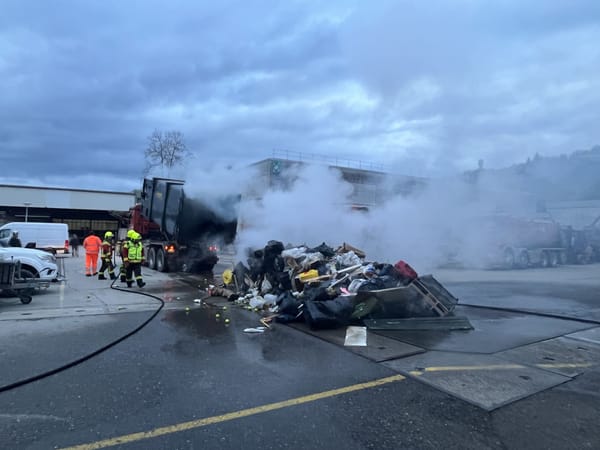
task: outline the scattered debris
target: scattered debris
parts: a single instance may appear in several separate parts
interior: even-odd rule
[[[347,326],[346,333],[344,345],[347,346],[367,346],[367,327],[351,326]]]
[[[257,327],[253,328],[248,328],[244,329],[244,332],[249,333],[263,333],[266,329],[266,327]]]
[[[324,242],[317,247],[297,246],[284,247],[283,242],[271,240],[263,249],[253,250],[248,253],[247,264],[238,262],[232,270],[227,270],[223,273],[221,286],[209,285],[206,291],[209,296],[221,296],[238,306],[262,313],[261,327],[244,329],[245,332],[263,332],[271,327],[273,321],[282,322],[306,321],[312,329],[331,328],[353,325],[351,333],[364,334],[366,343],[366,328],[362,326],[367,320],[445,317],[452,313],[458,301],[431,275],[420,276],[406,261],[400,260],[393,264],[366,260],[365,252],[345,242],[335,250]]]

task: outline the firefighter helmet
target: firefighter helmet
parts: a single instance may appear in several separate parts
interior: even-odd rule
[[[132,239],[134,239],[135,234],[138,234],[134,231],[136,230],[131,229],[127,231],[127,238]]]
[[[114,235],[111,231],[107,231],[104,235],[105,240],[106,239],[110,239],[114,237]]]

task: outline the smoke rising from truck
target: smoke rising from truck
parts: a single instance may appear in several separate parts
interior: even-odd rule
[[[238,220],[236,242],[239,260],[245,261],[247,248],[261,248],[271,239],[279,240],[285,244],[315,246],[323,242],[333,246],[347,242],[366,251],[369,259],[383,261],[407,260],[420,271],[430,270],[448,262],[459,262],[464,265],[481,267],[489,263],[492,251],[497,251],[501,242],[517,246],[525,245],[524,236],[537,245],[556,246],[562,244],[550,212],[544,211],[542,199],[556,197],[544,185],[560,179],[560,170],[551,161],[541,165],[531,162],[502,171],[477,170],[453,177],[429,179],[409,192],[397,193],[395,175],[390,173],[387,182],[377,187],[377,201],[366,210],[351,209],[354,186],[342,178],[339,170],[319,165],[297,165],[286,172],[284,185],[266,187],[264,177],[256,168],[227,166],[222,168],[211,167],[210,171],[197,171],[187,177],[186,192],[200,199],[224,220]],[[510,218],[541,219],[526,228]],[[594,184],[585,176],[581,181],[587,189]],[[524,169],[536,175],[532,182]],[[571,186],[571,192],[578,188]]]

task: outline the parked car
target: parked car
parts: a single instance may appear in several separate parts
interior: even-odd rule
[[[42,281],[49,281],[47,282],[57,281],[60,276],[56,258],[53,254],[40,250],[15,247],[0,247],[0,261],[11,261],[18,260],[21,264],[21,276],[24,278],[38,278]]]

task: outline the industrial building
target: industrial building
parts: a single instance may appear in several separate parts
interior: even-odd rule
[[[361,161],[336,158],[329,158],[316,155],[291,152],[274,152],[272,157],[255,163],[251,166],[258,170],[258,176],[254,187],[255,192],[245,193],[259,198],[264,191],[271,189],[286,188],[295,180],[295,175],[300,167],[310,164],[320,164],[339,170],[342,179],[352,185],[352,191],[348,198],[348,203],[352,208],[359,209],[367,208],[380,203],[389,196],[406,195],[412,193],[426,185],[426,178],[396,174],[384,165]]]
[[[87,230],[116,230],[121,226],[122,218],[136,202],[136,192],[116,192],[93,190],[1,184],[0,189],[0,224],[15,221],[50,222],[67,223],[70,232],[83,236]]]

